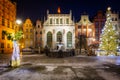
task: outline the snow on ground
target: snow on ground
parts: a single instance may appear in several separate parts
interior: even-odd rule
[[[5,63],[0,64],[0,80],[120,80],[120,57],[118,56],[110,56],[108,57],[104,56],[100,57],[86,56],[79,56],[63,58],[51,58],[39,55],[23,55],[23,60],[22,58],[21,66],[17,68],[8,68],[9,70],[6,71],[7,67],[5,67],[6,65]],[[5,72],[4,70],[5,68]]]

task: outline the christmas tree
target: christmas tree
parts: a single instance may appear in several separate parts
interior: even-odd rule
[[[112,22],[111,13],[111,9],[110,6],[107,10],[106,19],[105,25],[102,31],[101,37],[100,40],[100,47],[99,45],[100,50],[104,50],[106,52],[106,56],[107,55],[113,54],[116,55],[117,52],[116,52],[118,44],[117,39],[118,41],[117,36],[117,31],[115,30],[115,26],[113,26]]]

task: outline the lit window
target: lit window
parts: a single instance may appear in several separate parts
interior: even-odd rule
[[[63,33],[59,32],[57,34],[57,42],[62,42],[62,34]]]
[[[5,26],[5,20],[3,16],[2,17],[2,25]]]
[[[47,34],[47,45],[50,47],[52,47],[52,34],[53,33],[49,32]]]
[[[8,19],[8,29],[10,26],[10,21]]]
[[[4,48],[4,43],[1,43],[1,48]]]
[[[28,32],[28,29],[26,29],[26,32]]]
[[[2,30],[2,37],[3,41],[5,39],[5,35]]]
[[[28,39],[28,35],[26,35],[26,39]]]
[[[8,42],[7,47],[8,48],[10,48],[10,44]]]
[[[30,29],[30,32],[32,32],[32,29]]]
[[[34,38],[32,37],[34,36],[30,35],[30,39]]]
[[[69,32],[67,34],[67,47],[72,47],[72,34],[73,33]]]

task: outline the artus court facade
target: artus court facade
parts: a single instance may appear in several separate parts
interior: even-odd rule
[[[55,14],[49,14],[49,11],[47,11],[47,20],[44,22],[43,27],[44,25],[43,30],[43,36],[42,34],[43,42],[43,46],[47,45],[53,49],[56,49],[57,45],[61,42],[63,44],[63,48],[65,49],[69,49],[70,48],[75,47],[75,24],[72,20],[72,14],[71,10],[69,14],[59,14],[61,13]]]

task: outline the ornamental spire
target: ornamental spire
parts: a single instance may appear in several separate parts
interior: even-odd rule
[[[110,14],[111,12],[111,7],[108,7],[107,10],[107,14]]]

